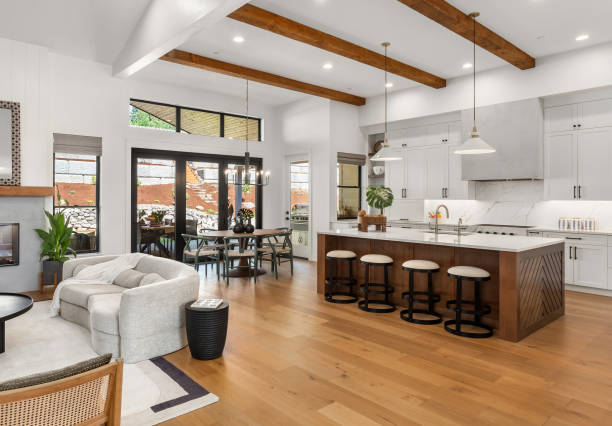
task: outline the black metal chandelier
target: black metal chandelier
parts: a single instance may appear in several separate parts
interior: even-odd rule
[[[244,165],[239,165],[232,169],[226,169],[225,172],[228,184],[241,185],[267,186],[270,181],[270,172],[268,171],[257,170],[256,166],[250,164],[249,140],[248,135],[249,113],[249,80],[246,80],[246,104],[245,127],[245,144],[246,146],[244,158]]]

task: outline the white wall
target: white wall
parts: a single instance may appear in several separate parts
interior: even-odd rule
[[[536,68],[523,71],[510,65],[478,73],[477,78],[477,106],[483,106],[582,90],[612,85],[612,42],[591,47],[537,59]],[[389,122],[462,110],[472,108],[472,80],[471,75],[447,80],[447,87],[442,89],[433,89],[421,86],[401,91],[393,92],[389,95]],[[370,126],[384,122],[384,98],[379,96],[367,99],[366,105],[360,110],[360,126]]]

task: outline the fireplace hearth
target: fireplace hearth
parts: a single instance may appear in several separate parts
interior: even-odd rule
[[[13,266],[19,264],[19,223],[0,223],[0,267],[5,266]]]

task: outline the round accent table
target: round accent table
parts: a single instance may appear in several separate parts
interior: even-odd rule
[[[30,296],[14,293],[0,293],[0,354],[5,351],[5,322],[11,319],[23,314],[32,308],[33,304],[33,300]]]
[[[226,340],[228,322],[229,304],[225,301],[216,309],[197,308],[191,307],[191,303],[186,306],[186,329],[189,347],[192,357],[199,360],[210,360],[218,358],[222,355]]]

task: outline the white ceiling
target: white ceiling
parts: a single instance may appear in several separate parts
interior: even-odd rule
[[[382,53],[381,41],[391,41],[389,53],[391,57],[448,79],[469,73],[461,64],[471,61],[471,46],[469,42],[395,0],[253,0],[253,4]],[[113,62],[151,0],[0,0],[0,36],[46,46],[61,53],[109,64]],[[227,18],[200,33],[178,48],[203,55],[365,97],[381,94],[383,90],[383,71],[374,68]],[[466,14],[476,9],[482,13],[479,21],[536,58],[612,40],[612,27],[609,23],[612,12],[612,0],[448,0]],[[241,96],[243,85],[239,79],[158,61],[131,78],[147,80]],[[253,92],[263,103],[278,105],[309,96],[265,85],[253,85]],[[478,71],[506,65],[504,61],[478,48]],[[407,88],[418,84],[401,77],[390,75],[394,85],[392,91]],[[575,36],[587,32],[591,39],[576,43]],[[246,39],[241,45],[231,41],[238,33]],[[321,68],[324,62],[331,62],[335,67],[328,72]]]
[[[448,79],[470,73],[461,66],[466,62],[472,62],[472,46],[468,41],[418,13],[396,0],[319,0],[253,0],[253,4],[376,51],[382,52],[381,41],[391,41],[389,56]],[[261,29],[227,18],[215,26],[196,35],[180,48],[195,53],[365,97],[383,93],[383,71],[371,67]],[[612,12],[612,1],[592,0],[453,0],[449,2],[466,13],[476,10],[481,12],[481,22],[536,58],[612,40],[612,27],[608,22]],[[506,62],[484,50],[477,48],[477,70],[483,70],[504,66]],[[404,89],[419,84],[391,74],[394,85],[391,91]],[[591,39],[579,43],[574,40],[577,34],[588,33]],[[232,41],[234,35],[242,35],[246,40],[241,45]],[[331,62],[335,67],[329,71],[321,69],[324,62]],[[222,86],[216,86],[214,90],[223,91]]]
[[[151,0],[0,0],[0,37],[45,46],[59,53],[107,64],[111,64],[120,51]]]

